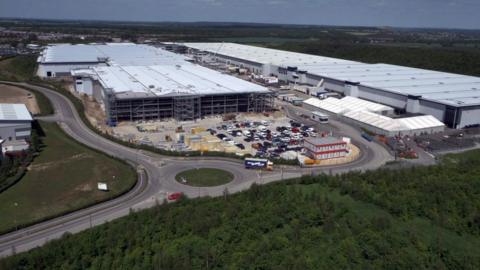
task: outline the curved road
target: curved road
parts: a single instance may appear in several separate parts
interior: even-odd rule
[[[0,257],[10,255],[15,252],[22,252],[44,244],[48,241],[60,237],[65,233],[75,233],[126,215],[131,211],[147,208],[163,201],[168,192],[180,191],[189,197],[212,196],[222,196],[226,190],[230,193],[238,192],[249,188],[253,182],[262,184],[289,178],[298,177],[304,174],[313,174],[321,172],[337,173],[352,170],[361,170],[378,168],[391,158],[385,149],[377,144],[358,141],[358,132],[352,129],[351,137],[364,153],[358,160],[349,164],[309,169],[295,167],[279,166],[272,172],[258,172],[244,169],[240,161],[223,158],[187,158],[167,157],[126,147],[105,139],[89,129],[82,121],[71,102],[61,94],[46,88],[22,83],[17,85],[40,91],[51,101],[56,115],[43,118],[43,120],[58,122],[65,132],[80,142],[84,144],[126,161],[137,168],[138,178],[136,186],[125,194],[115,199],[102,203],[10,233],[0,236]],[[210,167],[221,168],[231,171],[234,175],[234,180],[226,185],[207,188],[201,188],[186,186],[175,181],[175,174],[188,168],[199,168]],[[347,126],[341,128],[351,128]]]

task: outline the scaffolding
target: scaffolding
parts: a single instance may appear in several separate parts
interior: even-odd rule
[[[116,98],[115,95],[107,95],[104,101],[109,121],[113,122],[124,121],[151,120],[159,120],[169,118],[173,118],[179,121],[192,121],[203,117],[208,116],[230,113],[239,113],[243,112],[258,113],[270,111],[273,109],[273,95],[269,93],[251,94],[253,93],[243,93],[241,94],[231,94],[194,96],[190,95],[170,97],[126,98]]]
[[[178,121],[192,121],[201,117],[201,96],[179,96],[173,98],[173,104],[174,118]]]

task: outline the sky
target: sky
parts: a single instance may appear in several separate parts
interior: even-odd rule
[[[480,0],[0,0],[0,17],[89,20],[146,21],[154,21],[158,22],[167,21],[190,22],[200,21],[221,22],[243,22],[330,25],[418,27],[480,29]]]

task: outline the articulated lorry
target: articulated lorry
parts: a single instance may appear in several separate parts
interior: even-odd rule
[[[269,170],[269,171],[273,170],[273,162],[269,161],[268,159],[250,158],[246,158],[244,162],[246,170],[247,169],[252,169]]]

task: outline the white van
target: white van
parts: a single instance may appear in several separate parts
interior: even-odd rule
[[[266,132],[267,130],[268,129],[264,126],[259,126],[258,129],[259,130],[263,132]]]

